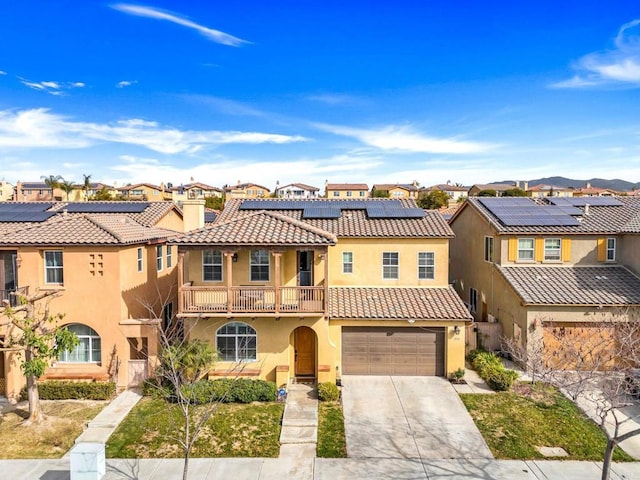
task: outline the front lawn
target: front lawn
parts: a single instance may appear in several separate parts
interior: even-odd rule
[[[317,456],[323,458],[346,458],[346,448],[343,413],[342,406],[339,402],[319,402],[318,409]]]
[[[278,403],[254,403],[250,404],[220,404],[216,413],[209,420],[196,442],[192,452],[192,457],[277,457],[279,453],[279,440],[284,404]],[[106,454],[108,458],[180,458],[183,453],[175,439],[179,421],[174,424],[172,420],[180,417],[170,413],[177,413],[177,405],[168,405],[162,399],[143,398],[118,427],[107,443]],[[194,408],[205,409],[208,405],[203,405]]]
[[[16,406],[6,405],[0,418],[0,436],[3,440],[0,444],[0,459],[61,458],[74,444],[75,440],[83,431],[87,423],[95,417],[104,407],[109,402],[101,401],[57,400],[53,401],[41,400],[41,404],[46,418],[42,423],[25,426],[23,422],[28,416],[28,402],[22,402]]]
[[[464,394],[460,396],[473,418],[494,456],[499,459],[541,459],[545,458],[535,447],[561,447],[570,455],[559,459],[602,461],[606,444],[606,438],[596,425],[587,417],[568,399],[554,388],[541,384],[532,387],[526,384],[516,384],[515,388],[516,392],[502,392],[494,394]],[[633,459],[617,447],[614,453],[613,461],[632,461]]]

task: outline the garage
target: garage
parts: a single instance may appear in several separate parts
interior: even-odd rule
[[[345,375],[418,375],[444,376],[445,353],[445,329],[441,327],[342,327],[342,370]]]

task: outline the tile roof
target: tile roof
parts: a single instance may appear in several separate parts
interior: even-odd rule
[[[418,189],[419,188],[415,185],[411,184],[374,184],[372,189],[386,191],[396,188],[399,188],[410,191],[417,191]]]
[[[517,188],[516,185],[512,184],[499,184],[495,183],[497,184],[475,184],[470,188],[476,187],[477,189],[484,190],[488,190],[503,191]]]
[[[173,242],[180,245],[224,245],[228,246],[239,245],[245,246],[250,245],[334,245],[337,240],[335,235],[285,215],[269,211],[259,210],[261,211],[253,211],[248,215],[221,222],[216,222],[204,228],[187,233],[176,238]]]
[[[289,187],[297,187],[304,190],[313,191],[319,191],[319,188],[305,184],[301,183],[292,183],[290,184],[278,187],[277,190],[282,190]]]
[[[336,183],[334,184],[326,184],[325,189],[328,190],[369,190],[368,185],[361,183]]]
[[[456,192],[467,192],[469,189],[469,187],[458,186],[449,184],[437,184],[426,188],[425,190],[436,190]]]
[[[640,209],[622,228],[621,231],[623,233],[640,233]]]
[[[161,191],[164,188],[161,186],[159,186],[148,183],[138,183],[136,184],[123,186],[116,189],[116,190],[121,191],[127,191],[135,189],[137,189],[140,187],[145,186],[155,190]]]
[[[467,208],[472,208],[489,221],[498,233],[507,234],[511,233],[544,234],[615,234],[621,232],[630,224],[633,229],[634,220],[640,212],[640,197],[614,197],[624,204],[620,206],[601,206],[589,205],[589,214],[581,216],[580,224],[573,226],[504,226],[480,201],[478,197],[469,197],[463,206],[451,219],[450,223],[454,222],[458,215]],[[529,198],[533,205],[547,205],[546,198]],[[512,197],[496,197],[496,201],[509,202]],[[584,207],[577,207],[582,209],[584,212]],[[516,197],[521,199],[525,197]]]
[[[48,221],[40,223],[32,223],[16,232],[5,232],[0,238],[0,245],[93,245],[141,243],[158,239],[166,239],[177,234],[173,231],[144,226],[138,223],[129,216],[124,214],[66,214],[61,214],[53,217]]]
[[[496,265],[498,270],[512,287],[525,304],[554,305],[593,305],[597,306],[622,305],[640,305],[640,279],[622,266],[606,266],[542,267],[538,266],[524,267],[518,266],[508,267]]]
[[[544,184],[536,184],[538,185],[531,186],[527,188],[526,187],[526,191],[539,192],[543,192],[541,191],[547,192],[552,190],[557,192],[558,191],[572,191],[572,189],[567,187],[561,187],[552,185]]]
[[[450,287],[435,288],[353,287],[330,287],[329,292],[329,315],[331,319],[351,319],[374,320],[390,319],[405,320],[413,319],[446,320],[472,320],[469,311],[454,290]]]
[[[143,202],[149,205],[141,213],[127,213],[126,215],[133,219],[138,223],[145,226],[153,226],[172,210],[182,213],[179,209],[173,202],[167,201],[159,201],[157,202]],[[50,208],[50,211],[62,212],[67,205],[78,202],[57,202],[54,206]],[[91,202],[98,204],[117,204],[123,202],[115,201],[103,201],[99,202]],[[123,215],[122,213],[112,214],[115,215]],[[108,213],[103,213],[106,215],[113,215]],[[79,215],[71,213],[68,215]]]
[[[215,191],[219,192],[223,192],[223,190],[217,187],[198,182],[193,182],[191,183],[172,187],[169,191],[175,191],[179,192],[192,189],[198,189]]]
[[[306,224],[341,237],[422,238],[450,238],[454,236],[453,232],[447,223],[437,211],[425,211],[424,218],[377,218],[371,219],[367,217],[365,210],[343,210],[340,217],[336,219],[325,218],[317,219],[302,219],[302,210],[269,210],[300,221]],[[244,199],[229,199],[217,221],[226,221],[248,215],[254,212],[250,210],[238,210]],[[334,201],[339,202],[352,201],[357,202],[386,201],[401,202],[404,208],[418,208],[414,199],[375,199],[341,200],[319,199],[316,201],[323,202]],[[259,201],[280,202],[292,202],[292,200],[285,200],[270,199],[266,200],[250,200],[254,202]]]
[[[244,183],[233,185],[228,185],[224,187],[224,191],[230,191],[240,189],[240,190],[245,189],[251,187],[258,187],[267,191],[271,191],[268,188],[258,184],[247,182],[248,183]]]

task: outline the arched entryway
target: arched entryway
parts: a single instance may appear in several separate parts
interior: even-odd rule
[[[294,329],[294,374],[297,382],[315,381],[316,377],[316,333],[309,327],[302,326]]]

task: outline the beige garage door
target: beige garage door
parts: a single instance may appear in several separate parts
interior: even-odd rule
[[[421,375],[444,376],[444,328],[431,328],[425,329],[414,327],[401,328],[373,327],[342,327],[342,368],[344,374],[361,375]]]

